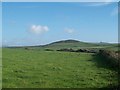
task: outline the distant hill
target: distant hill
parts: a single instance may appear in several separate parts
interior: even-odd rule
[[[84,42],[76,40],[60,40],[62,41],[58,41],[45,45],[44,45],[41,47],[52,49],[56,49],[54,50],[65,48],[70,48],[74,49],[85,48],[102,48],[106,46],[108,46],[111,44],[107,43],[94,43]]]
[[[77,43],[81,41],[75,40],[62,40],[60,41],[59,41],[51,43],[51,44],[62,43]]]
[[[104,48],[109,49],[113,48],[111,49],[117,49],[117,44],[111,44],[103,42],[97,43],[84,42],[76,40],[70,40],[72,39],[68,40],[64,40],[53,42],[49,44],[45,45],[30,46],[24,46],[18,48],[26,48],[27,47],[33,49],[43,50],[48,49],[54,50],[65,49],[75,49],[73,50],[82,49],[99,49]],[[17,48],[19,47],[14,47],[12,47],[15,48]]]

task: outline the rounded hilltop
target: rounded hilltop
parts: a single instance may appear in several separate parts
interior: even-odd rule
[[[75,40],[70,39],[68,40],[63,40],[54,42],[51,44],[56,43],[77,43],[81,41]]]

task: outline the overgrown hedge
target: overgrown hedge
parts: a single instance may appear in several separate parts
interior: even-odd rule
[[[112,65],[119,66],[120,66],[120,57],[118,52],[105,50],[99,50],[99,53],[98,54],[109,60],[109,61]]]
[[[97,50],[93,50],[92,48],[92,50],[88,49],[79,49],[75,50],[71,48],[70,49],[64,48],[65,49],[60,49],[56,51],[60,51],[73,52],[79,52],[92,53],[97,53]]]

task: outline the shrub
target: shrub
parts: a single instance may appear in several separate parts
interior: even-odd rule
[[[103,50],[99,50],[99,54],[105,58],[109,60],[109,61],[112,65],[116,65],[119,66],[119,61],[120,63],[119,57],[119,53],[114,51]]]
[[[45,51],[54,51],[51,49],[45,49]]]
[[[74,50],[70,48],[71,49],[65,49],[67,48],[58,50],[56,51],[61,51],[72,52],[76,52]]]

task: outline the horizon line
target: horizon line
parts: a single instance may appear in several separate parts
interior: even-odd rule
[[[44,44],[40,44],[28,45],[3,45],[2,43],[2,47],[26,47],[37,46],[35,47],[40,46],[42,46],[50,44],[61,41],[65,41],[72,40],[86,43],[94,43],[92,44],[102,43],[115,44],[120,44],[120,42],[106,42],[102,41],[96,42],[82,41],[75,39],[61,39],[63,40],[59,40],[53,41],[49,43]],[[1,46],[0,45],[0,47],[1,47]]]

